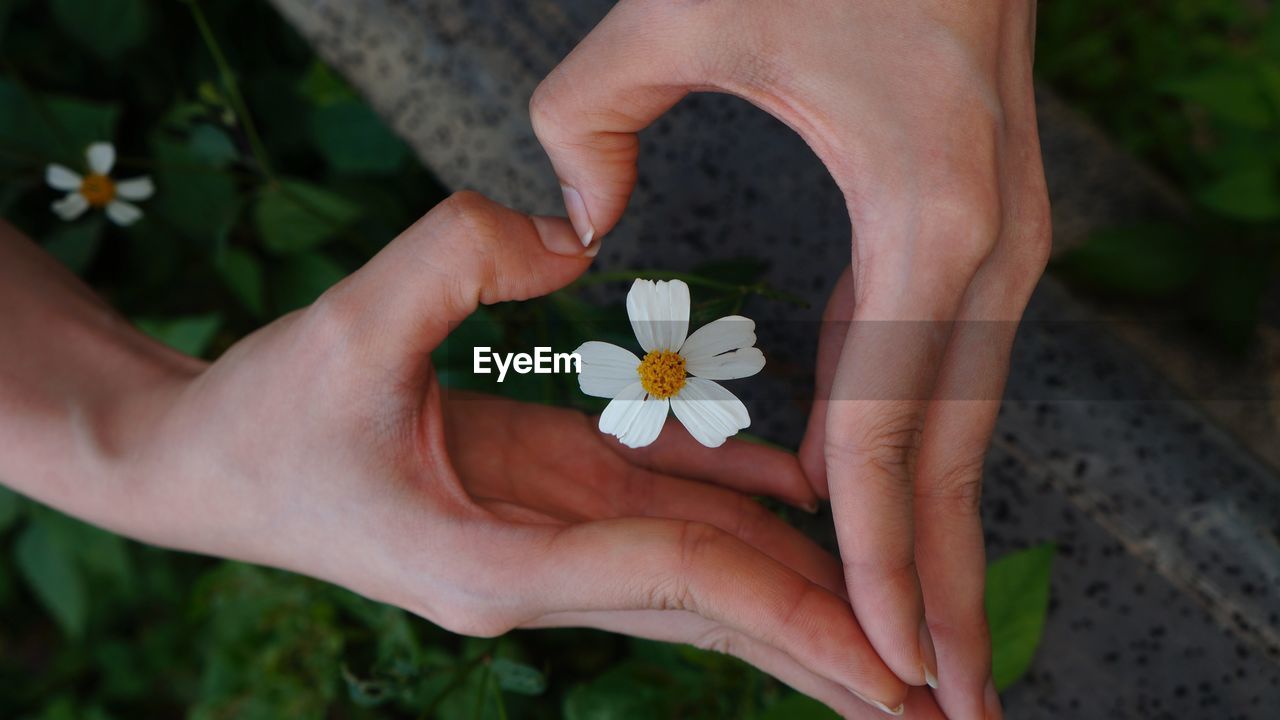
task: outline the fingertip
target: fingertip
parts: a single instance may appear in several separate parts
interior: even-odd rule
[[[531,220],[540,239],[547,250],[557,255],[576,258],[589,258],[595,256],[592,248],[584,246],[580,241],[575,228],[569,220],[561,217],[547,216],[532,216]],[[598,243],[593,249],[598,252]]]

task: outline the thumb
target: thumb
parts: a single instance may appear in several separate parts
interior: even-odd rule
[[[415,355],[435,348],[463,320],[481,304],[524,300],[548,294],[569,284],[589,267],[594,250],[581,246],[569,222],[563,218],[531,217],[505,207],[478,194],[464,191],[450,196],[384,248],[368,264],[327,293],[322,301],[352,323],[367,351],[406,351]]]

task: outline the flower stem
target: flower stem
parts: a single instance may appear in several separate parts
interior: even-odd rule
[[[276,180],[263,143],[239,88],[237,77],[216,39],[200,6],[198,0],[184,0],[188,5],[205,44],[210,52],[217,67],[232,110],[243,128],[248,139],[251,151],[262,172],[274,184]]]
[[[594,273],[581,277],[574,283],[573,287],[629,281],[636,279],[650,279],[655,280],[678,279],[692,285],[736,293],[743,295],[754,294],[803,307],[809,307],[808,301],[796,295],[771,288],[762,282],[743,284],[722,281],[692,273],[654,270],[628,270],[624,269]]]

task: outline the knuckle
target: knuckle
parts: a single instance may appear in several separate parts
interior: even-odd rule
[[[854,467],[869,467],[878,475],[894,479],[908,486],[918,452],[923,429],[923,412],[919,402],[896,402],[878,403],[875,417],[856,423],[844,422],[827,432],[825,452],[829,464],[842,464]]]
[[[696,601],[691,588],[691,578],[709,552],[719,545],[726,536],[722,531],[708,524],[691,521],[683,521],[674,539],[673,556],[670,569],[647,588],[646,606],[654,609],[667,610],[696,610]]]
[[[440,213],[449,228],[470,236],[478,235],[486,237],[494,236],[497,204],[477,192],[466,190],[455,192],[438,204],[436,211]]]
[[[326,348],[329,353],[336,349],[348,348],[359,337],[367,310],[350,290],[350,284],[344,280],[326,290],[306,309],[303,322],[305,337],[316,347]]]
[[[884,552],[868,557],[842,557],[842,566],[846,578],[874,579],[888,586],[900,586],[902,581],[915,582],[918,575],[916,562],[913,553]]]
[[[529,114],[532,128],[536,137],[541,141],[545,142],[551,138],[554,130],[558,125],[556,120],[560,103],[559,78],[559,71],[554,71],[535,88],[530,98],[529,105]]]
[[[700,634],[694,641],[694,646],[700,649],[726,655],[739,655],[739,639],[736,633],[725,628],[717,626]]]
[[[943,506],[968,514],[977,514],[981,503],[982,477],[985,459],[982,454],[977,454],[952,463],[932,478],[925,478],[917,494],[923,496],[925,500],[939,500]]]
[[[957,263],[974,272],[991,255],[997,245],[1002,223],[1002,209],[999,191],[994,179],[981,173],[965,173],[950,181],[951,187],[931,200],[927,237],[935,238],[935,251],[949,263]]]
[[[765,508],[749,496],[743,495],[735,495],[735,502],[733,534],[747,542],[754,538],[764,534],[764,530],[773,517]]]

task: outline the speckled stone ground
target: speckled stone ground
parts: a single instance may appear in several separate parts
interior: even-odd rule
[[[1280,699],[1280,480],[1097,323],[1097,316],[1050,279],[1037,292],[1017,344],[1008,391],[988,464],[983,510],[990,556],[1046,540],[1060,546],[1045,641],[1028,678],[1005,695],[1010,718],[1271,718]],[[848,261],[848,221],[831,179],[800,140],[767,116],[732,98],[694,95],[642,135],[641,182],[625,219],[604,243],[598,266],[680,269],[711,259],[750,255],[771,259],[770,283],[810,299],[810,310],[757,301],[750,309],[775,372],[750,386],[753,417],[767,419],[752,430],[784,443],[794,443],[803,431],[816,319],[835,278]],[[534,86],[609,8],[608,0],[273,0],[324,56],[351,79],[450,187],[475,189],[526,211],[562,213],[557,183],[530,129],[525,105]],[[1069,245],[1097,226],[1176,210],[1176,198],[1048,96],[1041,99],[1043,145],[1054,203],[1056,240]]]

